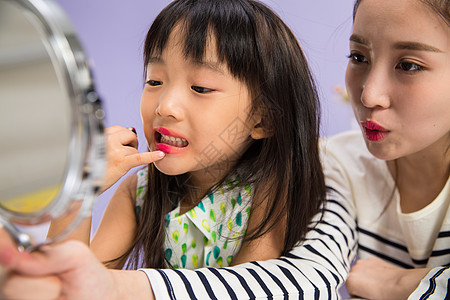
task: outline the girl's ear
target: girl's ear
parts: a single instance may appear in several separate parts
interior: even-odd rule
[[[252,131],[251,132],[250,136],[255,140],[269,137],[274,133],[270,131],[272,130],[267,130],[267,129],[262,123],[264,122],[260,121],[255,124]]]
[[[267,138],[273,135],[273,131],[268,124],[267,119],[263,116],[265,116],[265,110],[260,107],[252,117],[254,123],[253,128],[250,134],[251,138],[255,140],[266,138]]]

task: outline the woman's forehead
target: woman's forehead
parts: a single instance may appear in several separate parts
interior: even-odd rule
[[[363,0],[356,13],[353,30],[353,34],[364,38],[366,36],[378,36],[381,34],[390,36],[392,41],[420,42],[426,44],[434,45],[437,49],[447,49],[449,44],[449,39],[450,29],[438,14],[427,5],[420,1],[416,0],[398,0],[394,1],[374,0]]]

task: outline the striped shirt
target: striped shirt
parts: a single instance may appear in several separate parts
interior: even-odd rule
[[[437,202],[438,208],[432,207],[422,215],[406,216],[399,214],[394,185],[386,171],[385,163],[374,158],[366,149],[360,133],[346,133],[322,142],[325,153],[324,166],[328,188],[322,221],[317,224],[318,216],[314,219],[305,240],[286,256],[266,261],[251,262],[231,267],[217,269],[212,268],[172,270],[140,269],[147,274],[156,299],[340,299],[339,291],[347,276],[352,262],[357,255],[363,258],[374,256],[382,258],[398,266],[410,268],[427,266],[433,268],[420,283],[409,299],[446,299],[450,297],[449,269],[450,257],[450,214],[447,201],[450,197],[449,182],[433,204]],[[434,220],[433,225],[423,231],[418,239],[402,235],[410,230],[422,217]],[[377,187],[374,182],[387,185]]]

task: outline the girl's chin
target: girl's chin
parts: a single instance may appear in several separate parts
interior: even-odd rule
[[[172,163],[174,162],[165,161],[163,161],[167,159],[166,157],[159,161],[154,162],[155,167],[162,173],[171,176],[180,175],[186,173],[186,171],[176,167],[173,166],[177,164]]]

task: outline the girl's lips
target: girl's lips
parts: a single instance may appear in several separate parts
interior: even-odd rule
[[[154,129],[155,133],[155,138],[154,140],[156,145],[156,149],[162,151],[167,154],[179,154],[186,151],[189,144],[186,138],[182,135],[166,128],[158,127]]]
[[[187,140],[187,138],[181,134],[163,127],[158,127],[153,130],[157,132],[164,135],[173,137],[178,138],[182,138]]]
[[[386,137],[389,132],[385,128],[378,124],[372,121],[362,121],[361,124],[364,130],[365,135],[368,140],[374,142],[378,142],[382,140]]]
[[[161,143],[156,143],[156,149],[161,151],[165,153],[166,154],[179,154],[184,152],[187,150],[187,146],[185,147],[178,147],[165,144]]]

